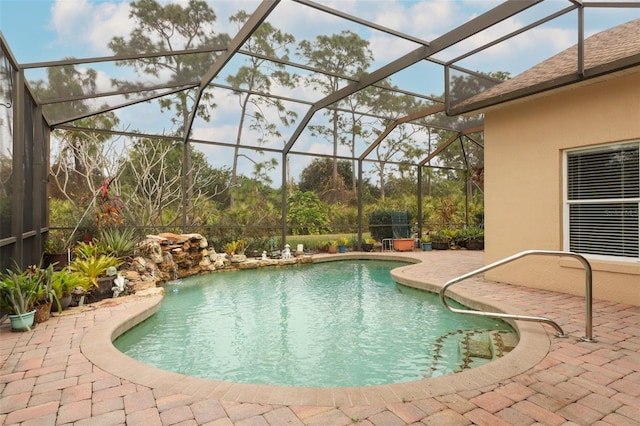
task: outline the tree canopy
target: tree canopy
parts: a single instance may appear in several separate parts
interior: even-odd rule
[[[75,120],[75,126],[106,130],[102,132],[67,131],[55,133],[60,143],[52,167],[54,196],[72,203],[91,196],[106,178],[110,183],[110,190],[124,201],[123,214],[130,223],[165,229],[215,227],[218,238],[273,232],[282,222],[281,203],[286,202],[286,220],[292,233],[322,233],[334,229],[353,229],[357,219],[356,200],[361,185],[366,211],[386,205],[417,213],[415,186],[417,168],[413,166],[454,134],[440,129],[453,119],[442,114],[398,125],[371,151],[371,167],[360,183],[356,172],[358,149],[369,146],[390,123],[435,104],[400,90],[387,78],[357,91],[323,110],[320,118],[307,128],[312,143],[331,144],[329,150],[305,167],[297,178],[288,176],[288,163],[281,164],[276,156],[263,157],[264,152],[282,143],[288,129],[299,118],[284,98],[272,95],[285,89],[294,90],[306,89],[328,96],[368,73],[374,58],[368,41],[351,31],[322,35],[310,40],[298,40],[265,20],[242,46],[244,57],[224,79],[238,106],[237,122],[233,122],[234,135],[225,167],[211,167],[212,149],[198,149],[184,131],[192,113],[208,123],[216,111],[218,99],[214,99],[214,90],[204,90],[196,111],[192,111],[198,82],[230,40],[228,35],[218,31],[217,15],[205,0],[166,4],[156,0],[137,0],[130,3],[130,16],[136,23],[128,35],[111,39],[107,44],[114,54],[125,56],[116,65],[133,68],[139,79],[113,79],[114,86],[126,89],[129,97],[151,96],[169,83],[186,87],[156,98],[161,110],[171,117],[162,137],[140,136],[115,137],[107,132],[122,126],[113,112]],[[447,166],[439,171],[428,171],[429,195],[449,196],[456,210],[456,221],[464,214],[464,203],[459,196],[469,189],[451,184],[454,179],[467,179],[469,174],[482,172],[482,140],[467,138],[441,152],[437,164]],[[92,68],[52,67],[46,81],[35,82],[34,87],[45,97],[77,96],[97,91],[97,74]],[[460,99],[474,94],[486,83],[483,79],[455,76],[451,89]],[[59,109],[52,108],[52,119],[84,116],[91,107],[81,101],[60,104]],[[433,221],[440,205],[428,196],[423,210],[424,219]],[[230,23],[242,28],[251,16],[242,9],[230,16]],[[286,167],[287,181],[280,189],[273,173]],[[307,67],[292,73],[288,63],[297,59]],[[129,59],[139,53],[149,54],[141,58]],[[177,54],[152,55],[156,52],[173,52]],[[508,76],[495,74],[489,80]],[[199,48],[198,53],[184,53]]]

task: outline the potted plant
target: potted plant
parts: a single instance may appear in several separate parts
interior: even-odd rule
[[[45,268],[34,266],[30,266],[26,271],[30,278],[39,282],[40,289],[39,289],[37,298],[34,305],[36,311],[34,319],[36,323],[41,323],[46,321],[49,319],[53,302],[60,306],[60,302],[52,283],[54,274],[53,265],[49,265]]]
[[[333,240],[328,243],[328,253],[330,254],[334,254],[338,252],[338,242],[337,240]]]
[[[484,250],[484,230],[479,226],[470,226],[461,232],[461,236],[463,240],[465,247],[470,250]]]
[[[85,258],[79,257],[75,258],[69,266],[71,271],[76,272],[89,279],[91,284],[89,293],[93,301],[98,301],[111,296],[112,292],[112,284],[115,277],[106,277],[106,272],[109,267],[113,267],[117,268],[122,262],[113,256],[102,255],[90,255]],[[108,279],[102,280],[103,277]]]
[[[66,266],[70,260],[70,250],[73,243],[69,242],[68,238],[60,231],[50,231],[44,244],[43,253],[43,259],[42,266],[54,265],[54,269],[59,270]]]
[[[431,236],[432,242],[432,248],[438,250],[448,250],[451,244],[451,240],[449,234],[445,228],[440,228],[435,231]]]
[[[324,240],[316,243],[316,247],[317,251],[321,253],[324,252],[328,252],[330,243],[329,242],[329,241]]]
[[[372,238],[365,238],[363,243],[362,244],[362,250],[366,252],[372,252],[373,250],[374,245],[376,241]]]
[[[424,251],[431,251],[432,247],[432,243],[430,237],[427,235],[426,235],[421,238],[421,242],[423,250]]]
[[[30,330],[33,325],[36,311],[34,307],[36,300],[41,296],[42,292],[39,281],[31,276],[25,271],[19,272],[9,270],[0,276],[0,308],[9,315],[12,330],[17,331],[25,331]]]
[[[338,243],[338,252],[342,253],[346,253],[347,246],[349,242],[349,239],[345,237],[340,237],[338,240],[337,245]]]
[[[413,251],[415,242],[413,238],[394,238],[392,242],[393,244],[393,249],[396,251]]]
[[[52,310],[60,310],[68,308],[72,302],[72,293],[76,288],[80,288],[85,292],[90,290],[92,285],[89,277],[85,276],[78,272],[73,272],[68,266],[59,271],[54,272],[52,280],[52,288],[56,293],[59,303],[54,302],[52,306]]]

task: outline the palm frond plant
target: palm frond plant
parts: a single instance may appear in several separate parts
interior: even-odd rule
[[[231,256],[235,254],[238,248],[238,246],[237,241],[231,241],[223,245],[223,250],[227,255]]]
[[[133,253],[136,242],[136,234],[134,228],[106,228],[101,230],[100,236],[97,245],[102,253],[108,254],[121,259],[131,256]]]
[[[69,266],[71,271],[77,272],[86,277],[88,277],[91,283],[94,288],[98,287],[98,278],[105,275],[106,271],[109,267],[117,267],[123,263],[120,260],[112,256],[105,255],[95,256],[92,255],[85,258],[78,257],[72,261]]]
[[[248,246],[248,244],[246,240],[242,239],[239,239],[235,241],[235,242],[237,246],[236,249],[236,253],[241,254],[243,254]]]
[[[76,245],[74,249],[74,254],[76,258],[84,259],[88,259],[90,257],[97,257],[105,254],[102,247],[98,246],[99,245],[92,241],[86,242],[81,242]]]

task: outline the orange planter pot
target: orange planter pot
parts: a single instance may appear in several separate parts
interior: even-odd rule
[[[405,239],[393,239],[393,249],[396,251],[412,251],[414,248],[414,240],[409,238]]]

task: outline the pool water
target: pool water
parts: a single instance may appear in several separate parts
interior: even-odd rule
[[[159,368],[188,375],[232,382],[300,386],[363,386],[403,382],[452,373],[460,368],[460,345],[454,337],[464,330],[492,329],[509,330],[509,325],[494,319],[453,314],[442,306],[437,295],[399,285],[391,279],[390,270],[407,264],[388,261],[364,260],[319,263],[281,269],[262,269],[210,274],[169,283],[165,287],[165,296],[159,311],[150,318],[119,337],[113,345],[129,356]]]

